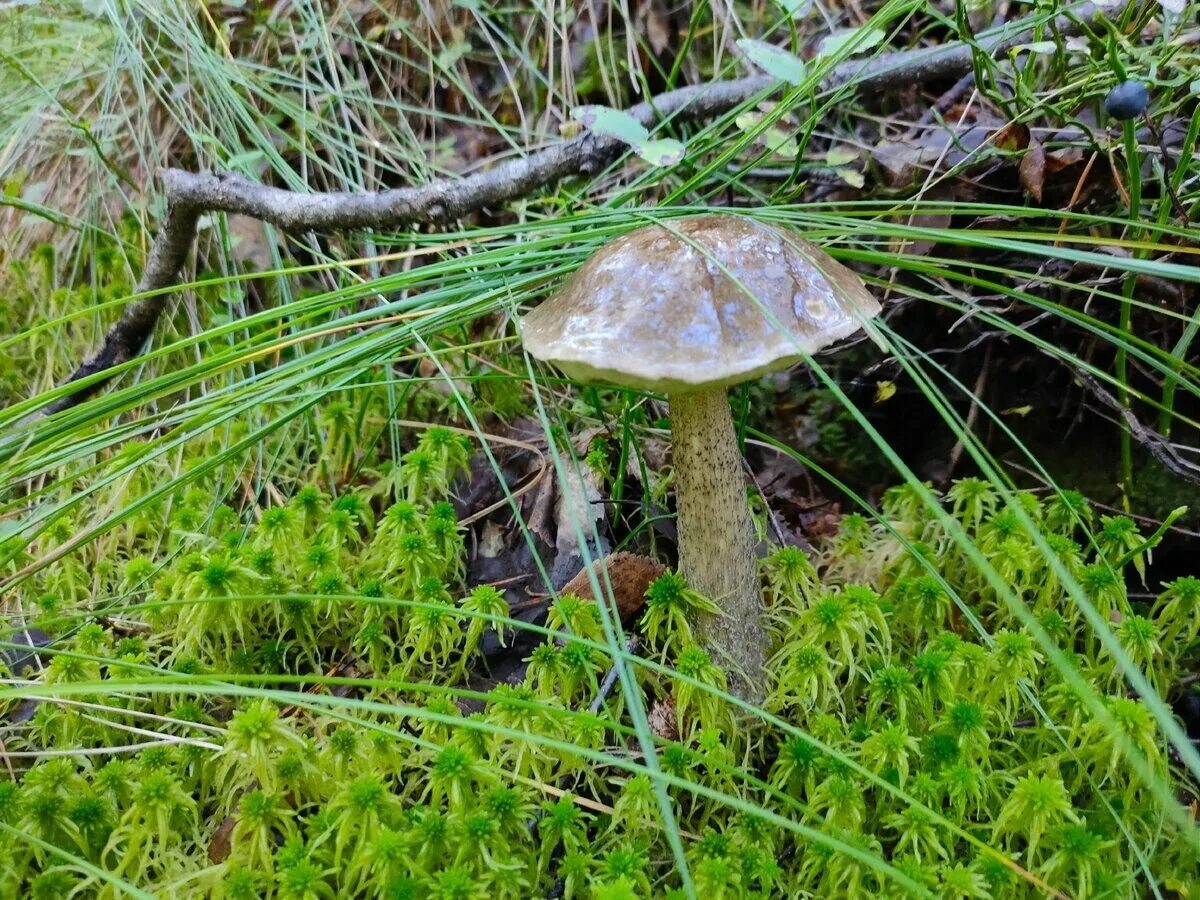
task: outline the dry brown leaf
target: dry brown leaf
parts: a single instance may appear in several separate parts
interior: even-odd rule
[[[649,0],[642,4],[636,15],[636,19],[641,31],[646,37],[651,48],[655,54],[663,54],[668,48],[670,41],[669,15],[664,5],[656,0]]]
[[[985,144],[1007,151],[1023,149],[1029,143],[1029,129],[1021,124],[1005,124],[994,115],[978,113],[972,121],[927,128],[898,139],[881,141],[871,151],[873,161],[890,186],[903,186],[925,177],[932,171],[945,171],[969,159],[971,164],[985,162],[989,155]],[[955,118],[952,111],[947,123]]]
[[[208,850],[208,857],[213,864],[220,864],[227,859],[231,851],[232,834],[236,823],[234,817],[226,817],[211,838]]]
[[[583,560],[578,538],[581,532],[586,545],[593,547],[593,535],[599,534],[600,546],[592,549],[593,553],[605,552],[610,548],[604,537],[605,508],[595,472],[585,465],[577,470],[567,470],[557,486],[559,490],[555,512],[555,557],[550,573],[552,583],[558,584],[579,568]]]
[[[557,484],[551,473],[542,479],[537,490],[527,495],[528,504],[522,502],[522,510],[528,530],[549,547],[553,547],[555,543],[551,523],[554,517],[557,494]]]
[[[942,170],[960,164],[968,154],[973,154],[988,141],[993,131],[985,125],[970,124],[948,128],[929,129],[917,135],[895,140],[883,140],[871,150],[872,159],[889,186],[896,187],[910,184],[926,175],[935,166]]]
[[[621,619],[626,620],[638,612],[644,604],[645,593],[651,582],[663,574],[665,566],[650,557],[619,551],[593,563],[591,568],[603,588],[604,582],[600,575],[600,565],[605,566]],[[574,594],[584,599],[594,599],[588,568],[584,568],[561,590],[561,594]]]
[[[1022,187],[1038,202],[1042,202],[1046,165],[1046,152],[1041,144],[1034,142],[1022,157],[1019,166],[1019,176]]]
[[[648,713],[648,722],[651,732],[656,736],[666,741],[674,742],[679,740],[678,724],[673,694],[664,700],[654,701]]]
[[[1023,150],[1030,144],[1030,133],[1028,127],[1019,123],[1009,123],[994,133],[991,138],[991,143],[998,148],[1009,151]]]

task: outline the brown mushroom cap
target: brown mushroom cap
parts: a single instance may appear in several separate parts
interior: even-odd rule
[[[736,384],[784,367],[855,332],[881,309],[856,274],[789,230],[736,216],[714,214],[685,218],[637,229],[612,241],[591,256],[554,295],[524,317],[521,328],[524,345],[534,357],[552,363],[574,379],[670,393]]]

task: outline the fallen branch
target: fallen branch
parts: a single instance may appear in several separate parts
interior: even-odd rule
[[[1074,377],[1088,393],[1118,415],[1128,428],[1131,438],[1170,473],[1183,480],[1195,484],[1200,484],[1200,466],[1183,457],[1173,443],[1157,431],[1146,426],[1136,417],[1135,413],[1101,385],[1098,379],[1083,371],[1074,370]]]
[[[240,213],[271,223],[286,231],[331,231],[364,228],[391,228],[453,221],[473,212],[534,193],[570,176],[597,174],[626,148],[614,138],[588,133],[463,178],[439,180],[423,185],[372,193],[333,192],[301,193],[265,186],[231,173],[204,175],[168,168],[162,175],[168,210],[135,292],[141,297],[128,305],[106,334],[101,347],[64,382],[84,382],[45,407],[38,415],[48,415],[77,405],[100,390],[112,376],[105,372],[137,356],[151,335],[195,239],[199,216],[209,212]],[[823,93],[847,87],[862,97],[876,95],[900,85],[923,83],[962,75],[971,70],[975,48],[967,42],[952,42],[938,46],[883,54],[867,61],[851,60],[838,65],[822,85]],[[772,76],[752,76],[675,89],[631,107],[628,112],[646,126],[665,120],[688,122],[714,118],[781,87]],[[974,41],[979,51],[994,55],[1030,41],[1035,34],[1032,19],[1007,34],[994,30]],[[1073,35],[1105,13],[1101,6],[1088,2],[1055,19],[1055,27],[1061,35]],[[1118,16],[1124,3],[1108,12]]]

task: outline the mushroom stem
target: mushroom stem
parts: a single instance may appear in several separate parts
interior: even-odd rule
[[[735,692],[749,701],[760,701],[764,692],[764,664],[768,645],[763,604],[756,563],[754,530],[747,501],[741,456],[724,387],[670,394],[669,400],[676,485],[678,538],[681,572],[692,588],[713,600],[722,610],[723,616],[703,616],[697,628],[718,662],[730,671]]]

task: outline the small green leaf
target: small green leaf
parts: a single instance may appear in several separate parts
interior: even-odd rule
[[[674,165],[681,161],[684,155],[685,147],[681,142],[673,139],[653,139],[632,144],[635,153],[642,159],[653,166],[669,166]]]
[[[667,166],[676,164],[683,158],[685,146],[675,139],[652,139],[648,130],[626,112],[602,106],[591,105],[578,107],[572,110],[571,116],[592,132],[614,138],[630,146],[639,157],[654,166]]]
[[[827,165],[833,167],[844,166],[858,159],[860,154],[855,150],[842,146],[836,146],[831,148],[826,152],[825,161]]]
[[[1053,41],[1041,41],[1020,45],[1012,49],[1015,51],[1026,51],[1033,54],[1042,55],[1051,55],[1057,51],[1058,45]]]
[[[825,156],[825,162],[841,180],[852,187],[859,189],[863,187],[865,183],[864,175],[858,170],[848,165],[859,158],[858,150],[843,146],[834,146],[829,149]]]
[[[576,107],[570,115],[594,133],[612,137],[630,145],[636,145],[649,140],[649,132],[641,123],[624,111],[596,105]]]
[[[763,134],[763,141],[765,145],[772,153],[786,157],[794,157],[800,151],[794,138],[777,128],[770,128]]]
[[[780,48],[765,42],[749,39],[741,39],[736,43],[749,60],[768,74],[782,81],[795,85],[804,84],[807,68],[803,60]]]
[[[843,167],[835,170],[836,174],[847,184],[852,187],[859,189],[863,187],[865,183],[864,174],[853,168]]]
[[[753,112],[748,112],[738,115],[735,119],[735,123],[739,130],[745,132],[749,131],[762,121],[763,117],[761,113]]]
[[[787,157],[794,157],[798,151],[798,146],[794,138],[782,129],[775,127],[769,127],[758,136],[758,141],[773,153]],[[747,112],[736,117],[735,123],[742,132],[749,132],[758,127],[765,117],[759,112]]]
[[[845,46],[854,45],[847,55],[852,55],[864,52],[880,44],[886,36],[885,32],[876,28],[861,28],[836,31],[822,40],[819,46],[818,53],[823,56],[836,56]]]

